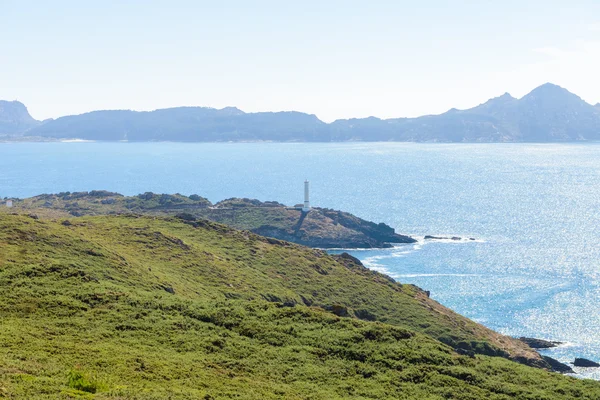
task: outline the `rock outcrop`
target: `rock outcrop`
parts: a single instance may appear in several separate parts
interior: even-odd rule
[[[554,341],[550,341],[541,339],[524,337],[521,337],[518,339],[530,346],[531,348],[536,349],[543,349],[552,348],[562,344],[562,342]]]
[[[575,358],[573,365],[577,367],[600,367],[600,364],[596,362],[583,358]]]
[[[566,374],[564,373],[574,373],[573,369],[568,365],[561,362],[553,358],[546,356],[542,356],[543,360],[547,363],[550,368],[549,369],[555,372]]]
[[[443,236],[425,235],[424,238],[426,240],[449,240],[458,241],[467,240],[474,241],[477,239],[473,238],[465,238],[457,236]]]

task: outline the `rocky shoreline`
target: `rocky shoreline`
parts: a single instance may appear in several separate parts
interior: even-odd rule
[[[553,358],[546,356],[542,356],[545,361],[551,366],[554,372],[574,374],[576,372],[572,369],[571,365],[575,367],[590,368],[596,368],[600,367],[600,363],[584,358],[575,358],[574,361],[567,364],[561,362]],[[531,348],[535,350],[554,348],[564,344],[564,342],[554,341],[536,338],[524,337],[517,338],[526,344]]]
[[[529,346],[534,349],[541,349],[554,348],[564,343],[562,342],[554,341],[550,341],[542,339],[525,337],[521,337],[518,339],[525,343]]]

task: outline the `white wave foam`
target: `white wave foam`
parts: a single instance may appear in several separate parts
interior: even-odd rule
[[[582,346],[578,344],[573,342],[563,342],[560,344],[556,345],[553,349],[567,348],[575,347],[579,347]]]
[[[416,274],[401,274],[397,276],[405,278],[424,277],[439,277],[443,276],[450,277],[471,277],[482,276],[479,274],[462,274],[456,273],[458,274],[446,273],[420,273]]]
[[[382,264],[378,264],[377,261],[387,258],[389,258],[389,256],[371,256],[373,257],[368,257],[362,260],[363,265],[370,268],[373,267],[383,267],[383,265]]]
[[[398,279],[399,277],[399,275],[392,272],[387,269],[388,268],[382,267],[369,267],[370,270],[378,272],[386,275],[394,279]]]
[[[399,244],[387,249],[327,249],[331,250],[359,252],[378,250],[385,253],[366,257],[361,259],[362,264],[369,269],[385,274],[395,279],[405,278],[428,277],[440,277],[444,276],[451,277],[462,277],[481,276],[478,274],[455,274],[433,273],[399,274],[391,271],[381,262],[386,259],[405,257],[410,254],[422,250],[423,246],[429,243],[435,242],[442,243],[464,243],[485,242],[481,239],[472,240],[468,237],[459,240],[445,239],[425,239],[424,236],[413,236],[418,242],[410,244]],[[441,237],[454,237],[449,235],[438,235]]]
[[[383,265],[377,262],[383,259],[390,258],[390,256],[384,255],[376,256],[368,257],[362,260],[363,265],[371,270],[387,275],[395,279],[396,279],[400,276],[393,272],[392,272]]]
[[[64,139],[59,141],[62,143],[92,143],[96,142],[95,140],[77,139]]]
[[[317,248],[321,250],[338,251],[350,251],[355,252],[381,250],[383,251],[388,250],[395,250],[411,248],[411,250],[406,250],[405,252],[397,253],[395,254],[405,254],[422,249],[423,246],[429,243],[451,243],[455,244],[468,243],[486,243],[485,239],[477,239],[469,237],[460,237],[460,240],[453,240],[452,237],[459,237],[455,235],[450,235],[440,234],[431,236],[442,237],[445,239],[425,239],[425,236],[409,235],[417,241],[416,243],[406,244],[393,244],[393,247],[387,248]]]

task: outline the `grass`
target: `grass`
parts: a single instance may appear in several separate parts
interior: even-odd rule
[[[517,342],[497,334],[446,309],[410,285],[400,285],[357,264],[352,258],[336,258],[319,251],[270,239],[207,222],[188,224],[172,218],[124,216],[74,218],[67,224],[61,220],[35,219],[27,216],[0,214],[0,398],[15,399],[380,399],[600,399],[600,382],[570,378],[519,364],[501,357],[457,355],[454,348],[473,343],[472,349],[494,349],[535,359],[536,354]]]

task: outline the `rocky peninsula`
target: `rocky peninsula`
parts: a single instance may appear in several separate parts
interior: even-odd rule
[[[394,229],[384,223],[376,223],[365,220],[346,212],[324,208],[313,207],[309,212],[304,212],[298,207],[289,207],[281,203],[243,198],[232,198],[213,204],[207,199],[198,195],[185,196],[180,194],[157,194],[149,192],[135,196],[124,196],[118,193],[97,190],[88,192],[66,192],[55,194],[45,194],[25,199],[13,199],[13,208],[17,210],[27,210],[34,213],[59,217],[118,214],[136,214],[166,216],[178,216],[184,219],[204,219],[228,225],[237,229],[246,230],[261,235],[316,248],[387,248],[396,244],[417,242],[414,238],[396,233]]]

